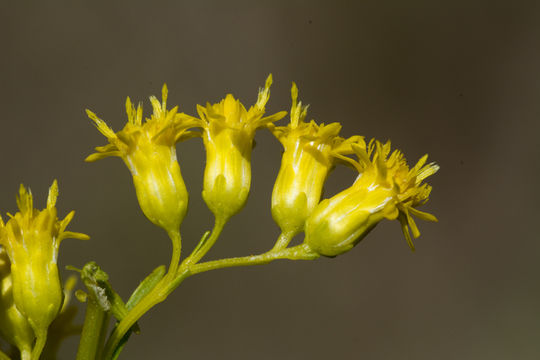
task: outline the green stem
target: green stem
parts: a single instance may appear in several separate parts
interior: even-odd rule
[[[286,248],[289,244],[294,236],[294,234],[292,233],[284,233],[282,232],[279,237],[274,246],[272,250],[273,251],[281,250]]]
[[[33,348],[32,352],[31,357],[32,360],[38,360],[44,347],[46,343],[47,337],[47,330],[41,331],[37,331],[34,329],[36,337],[36,341]]]
[[[173,243],[173,257],[169,271],[161,281],[143,298],[135,305],[117,325],[107,342],[105,346],[103,359],[107,360],[112,359],[118,346],[127,332],[140,318],[144,314],[157,304],[165,300],[172,291],[179,286],[182,281],[189,276],[194,274],[227,267],[265,264],[278,259],[303,260],[311,260],[320,257],[315,253],[305,244],[289,248],[278,250],[272,250],[266,253],[258,255],[244,257],[240,257],[211,261],[199,264],[197,263],[209,250],[213,246],[223,229],[225,222],[216,220],[211,236],[187,258],[182,263],[178,269],[175,265],[178,261],[180,250],[176,256],[174,250],[175,239],[171,236]],[[176,271],[177,275],[173,278],[173,271]],[[177,243],[179,244],[180,238],[178,233],[178,239]]]
[[[181,254],[181,236],[179,230],[168,232],[173,247],[170,265],[167,273],[146,296],[139,301],[125,316],[117,325],[105,345],[104,352],[104,359],[112,359],[115,351],[124,336],[140,317],[154,306],[159,303],[165,300],[172,290],[178,286],[185,276],[181,274],[177,275]],[[179,281],[177,280],[183,278]]]
[[[171,258],[171,262],[167,274],[164,276],[170,278],[175,276],[179,265],[181,254],[181,236],[179,230],[168,232],[168,234],[172,242],[173,249]]]
[[[212,247],[215,243],[219,237],[224,227],[226,220],[220,218],[216,218],[214,226],[211,234],[200,248],[196,249],[192,254],[183,261],[180,267],[179,272],[181,272],[190,267],[194,264],[198,263],[204,256]]]
[[[100,332],[99,343],[98,343],[96,359],[101,359],[103,354],[105,341],[108,333],[108,330],[110,322],[111,315],[110,312],[105,312],[105,314]]]
[[[212,270],[229,267],[256,265],[265,264],[278,259],[301,260],[312,260],[317,258],[320,256],[314,252],[305,243],[297,246],[280,250],[272,250],[263,254],[243,257],[239,257],[210,261],[194,265],[189,269],[192,275]]]
[[[104,335],[108,324],[107,319],[108,318],[102,308],[92,296],[88,296],[85,320],[83,327],[78,350],[76,360],[95,360],[100,351],[100,348],[103,343]]]
[[[168,295],[186,278],[190,275],[189,271],[185,271],[171,280],[170,282],[167,278],[168,274],[154,288],[151,292],[137,303],[117,325],[106,344],[103,358],[107,360],[112,358],[116,348],[127,331],[134,325],[137,320],[154,306],[159,303],[165,300]]]

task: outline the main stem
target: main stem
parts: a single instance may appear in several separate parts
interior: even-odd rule
[[[137,320],[155,305],[165,300],[168,295],[186,278],[189,276],[189,272],[186,271],[173,279],[173,281],[168,281],[166,280],[169,275],[169,273],[156,285],[152,291],[131,309],[128,313],[118,324],[111,335],[105,346],[104,355],[104,359],[111,359],[116,348],[127,331],[134,325]]]
[[[94,360],[96,359],[103,341],[105,331],[104,326],[106,323],[106,316],[105,312],[92,296],[88,296],[85,319],[78,350],[76,360]]]
[[[108,360],[113,358],[116,349],[124,336],[140,317],[157,304],[165,300],[170,293],[186,278],[194,274],[227,267],[265,264],[277,259],[306,260],[316,259],[320,256],[313,252],[305,243],[291,248],[274,249],[264,254],[211,261],[199,264],[198,262],[209,250],[213,246],[223,229],[225,221],[216,220],[215,225],[209,238],[178,266],[180,255],[180,233],[169,233],[173,244],[173,253],[168,273],[164,277],[140,302],[136,304],[118,324],[109,338],[105,346],[103,359]]]

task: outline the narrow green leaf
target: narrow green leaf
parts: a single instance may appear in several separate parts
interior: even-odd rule
[[[206,231],[203,235],[199,242],[193,251],[192,254],[196,254],[204,245],[207,241],[211,233],[210,231]]]
[[[165,267],[166,266],[162,265],[158,267],[142,281],[132,294],[126,304],[127,310],[130,310],[143,298],[154,288],[163,277],[165,273]]]

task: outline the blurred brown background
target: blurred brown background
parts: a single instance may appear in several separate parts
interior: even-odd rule
[[[461,1],[157,1],[151,2],[131,1],[50,1],[43,3],[0,4],[0,96],[1,112],[0,153],[2,157],[0,212],[15,212],[15,194],[21,181],[32,188],[38,208],[45,205],[47,186],[58,177],[61,194],[58,205],[61,217],[73,208],[78,211],[70,229],[91,234],[91,242],[66,240],[60,250],[60,265],[80,265],[95,259],[109,274],[113,283],[124,297],[157,265],[169,263],[169,240],[144,217],[137,204],[129,173],[118,157],[87,165],[83,159],[105,141],[83,113],[89,107],[119,131],[125,123],[124,103],[126,95],[150,109],[148,95],[159,94],[164,81],[169,85],[169,103],[194,116],[196,104],[218,101],[229,91],[250,106],[269,72],[275,75],[268,112],[290,109],[290,81],[297,81],[302,101],[311,104],[308,116],[320,122],[343,122],[343,134],[390,139],[413,163],[426,152],[442,166],[440,172],[428,180],[435,187],[429,204],[421,209],[438,215],[440,223],[418,223],[422,232],[413,255],[406,246],[397,222],[384,222],[347,255],[313,262],[278,262],[260,267],[219,270],[188,279],[177,291],[140,321],[142,334],[131,338],[122,359],[491,359],[540,359],[540,240],[538,235],[540,95],[540,7],[533,2]],[[254,151],[252,192],[245,210],[232,220],[208,258],[245,255],[270,249],[279,232],[270,215],[270,193],[280,163],[281,145],[266,131],[259,131]],[[178,144],[178,156],[191,197],[190,209],[183,226],[184,249],[191,250],[203,232],[210,228],[213,221],[200,196],[204,159],[203,143],[197,139]],[[350,169],[338,168],[328,181],[328,196],[350,185],[355,175]],[[74,359],[76,340],[72,337],[63,347],[60,359]]]

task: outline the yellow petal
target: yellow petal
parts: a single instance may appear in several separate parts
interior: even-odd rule
[[[62,233],[61,232],[60,239],[61,240],[68,238],[83,240],[88,240],[91,238],[86,234],[75,232],[70,231],[66,231]]]
[[[106,123],[104,121],[97,117],[97,115],[91,111],[87,109],[86,108],[86,112],[89,118],[93,120],[95,125],[101,133],[109,139],[115,138],[116,137],[114,131],[108,127]]]
[[[410,227],[413,234],[414,238],[418,238],[420,236],[420,232],[414,220],[410,215],[408,211],[405,212],[407,219],[407,221]]]
[[[165,110],[166,108],[166,103],[168,95],[168,89],[166,84],[165,82],[162,88],[162,109]]]
[[[65,218],[60,222],[59,227],[59,232],[62,233],[73,218],[75,214],[75,211],[71,211],[71,212],[67,214]]]
[[[411,214],[414,215],[419,218],[426,221],[438,222],[438,219],[433,215],[429,213],[420,211],[412,207],[411,207],[408,209]]]
[[[57,180],[55,179],[52,184],[49,190],[47,201],[47,208],[50,209],[54,207],[56,203],[58,195],[59,194]]]
[[[17,198],[17,204],[22,214],[31,214],[33,210],[33,199],[32,194],[30,189],[26,189],[23,184],[21,184],[19,190],[19,195]]]
[[[84,162],[92,162],[105,158],[113,156],[116,156],[121,157],[121,155],[120,151],[109,151],[111,152],[96,153],[92,154],[85,158]]]
[[[266,80],[265,84],[265,88],[259,90],[258,98],[256,103],[256,107],[261,111],[264,111],[265,106],[269,99],[270,95],[270,88],[272,84],[273,80],[272,78],[272,74],[269,74]]]
[[[415,249],[415,248],[413,243],[409,232],[407,220],[403,214],[400,214],[400,216],[398,218],[400,222],[402,230],[403,233],[410,248],[414,253]]]

